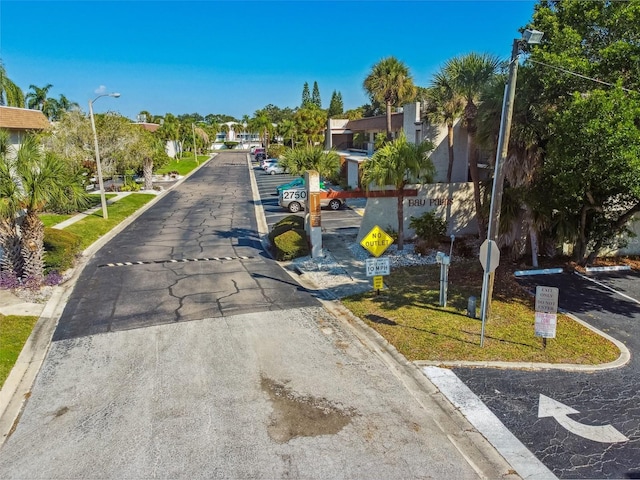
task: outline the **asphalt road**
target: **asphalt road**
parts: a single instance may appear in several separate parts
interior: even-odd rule
[[[489,369],[455,368],[455,373],[529,449],[558,477],[563,479],[640,478],[640,360],[640,274],[630,272],[590,274],[588,279],[572,273],[553,275],[523,277],[522,282],[534,292],[537,285],[558,287],[560,307],[624,343],[631,352],[631,361],[621,368],[591,373],[550,370],[544,371],[524,371]],[[555,416],[539,416],[540,403],[549,403],[544,397],[560,402],[572,410],[557,410]]]
[[[61,317],[51,345],[16,428],[0,450],[0,479],[72,478],[457,478],[515,478],[509,467],[424,378],[384,353],[384,347],[360,336],[352,325],[332,315],[261,250],[257,231],[249,170],[245,154],[225,151],[169,193],[102,248],[83,270]]]

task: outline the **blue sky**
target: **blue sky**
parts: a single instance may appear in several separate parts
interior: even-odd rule
[[[417,85],[428,86],[433,74],[449,59],[472,51],[493,53],[504,59],[509,55],[513,38],[519,37],[518,29],[531,21],[535,0],[493,1],[312,1],[109,1],[26,1],[0,0],[0,57],[10,78],[27,93],[31,84],[41,87],[51,83],[50,96],[57,99],[61,93],[87,111],[87,102],[101,92],[121,92],[120,99],[103,98],[94,105],[95,112],[116,111],[132,119],[143,109],[155,115],[191,113],[222,113],[241,118],[269,104],[293,108],[299,105],[304,82],[318,81],[323,107],[327,108],[334,89],[342,94],[345,110],[370,102],[361,84],[376,61],[392,55],[407,64]]]

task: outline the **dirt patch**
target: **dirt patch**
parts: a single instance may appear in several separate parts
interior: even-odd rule
[[[310,437],[336,434],[350,422],[355,413],[352,409],[343,409],[322,398],[317,398],[310,396],[299,396],[283,385],[263,376],[261,376],[261,389],[268,394],[273,406],[273,411],[268,429],[269,436],[278,443],[285,443],[296,437]]]

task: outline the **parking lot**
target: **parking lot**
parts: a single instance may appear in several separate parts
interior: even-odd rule
[[[287,174],[278,174],[270,175],[260,168],[258,162],[254,161],[252,156],[251,164],[258,188],[260,198],[262,203],[267,224],[270,231],[273,225],[285,217],[293,214],[278,205],[278,197],[276,191],[276,186],[287,183],[297,177]],[[346,205],[341,209],[334,211],[324,207],[321,212],[322,231],[338,231],[353,230],[357,232],[359,228],[361,220],[361,216],[356,212],[355,207],[364,207],[366,199],[348,199]],[[299,216],[304,217],[305,211],[294,214]]]

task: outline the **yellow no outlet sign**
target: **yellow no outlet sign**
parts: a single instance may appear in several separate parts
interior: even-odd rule
[[[375,257],[379,257],[393,242],[393,238],[378,226],[376,225],[371,230],[360,242],[361,246],[371,253]]]

